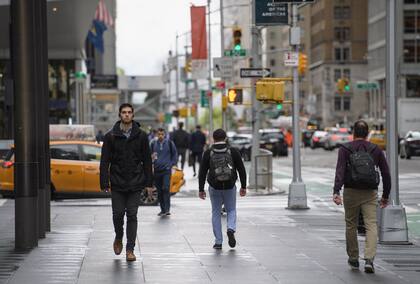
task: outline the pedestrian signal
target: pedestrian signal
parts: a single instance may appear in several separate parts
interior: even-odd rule
[[[237,89],[233,88],[228,90],[228,102],[231,103],[238,104],[242,104],[243,102],[243,90],[241,89]]]
[[[304,75],[307,69],[307,55],[306,55],[303,53],[299,53],[298,66],[298,72],[300,76]]]

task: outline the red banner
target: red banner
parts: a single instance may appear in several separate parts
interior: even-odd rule
[[[190,12],[191,10],[191,29],[192,37],[191,35],[192,41],[192,59],[207,59],[207,44],[206,21],[206,6],[192,6]]]

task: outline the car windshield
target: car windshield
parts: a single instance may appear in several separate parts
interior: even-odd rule
[[[412,138],[416,138],[416,139],[420,138],[420,132],[412,132],[411,134]]]
[[[274,132],[272,133],[268,133],[262,134],[262,137],[268,139],[272,139],[272,138],[276,139],[280,139],[284,138],[283,134],[279,132],[278,133]]]
[[[14,148],[10,149],[4,156],[3,158],[6,162],[7,161],[11,160],[14,154]]]

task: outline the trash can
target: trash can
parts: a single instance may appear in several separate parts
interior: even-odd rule
[[[256,155],[256,166],[254,170],[255,180],[256,181],[255,188],[256,190],[260,189],[264,189],[272,192],[273,182],[273,162],[272,158],[273,156],[272,152],[265,149],[260,149],[259,155]]]

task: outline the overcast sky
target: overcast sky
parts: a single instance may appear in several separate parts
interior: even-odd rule
[[[190,30],[190,8],[191,4],[198,6],[207,4],[207,0],[117,0],[117,20],[116,24],[117,42],[117,66],[123,68],[127,75],[161,75],[162,64],[166,59],[170,49],[175,50],[175,44],[177,31],[180,34]],[[220,26],[212,26],[212,34],[216,41],[211,45],[220,46],[220,41],[217,37]],[[218,13],[213,13],[211,23],[216,24],[220,22]],[[218,9],[219,1],[213,0],[211,10]],[[179,39],[179,49],[183,48],[185,44],[185,37]]]

